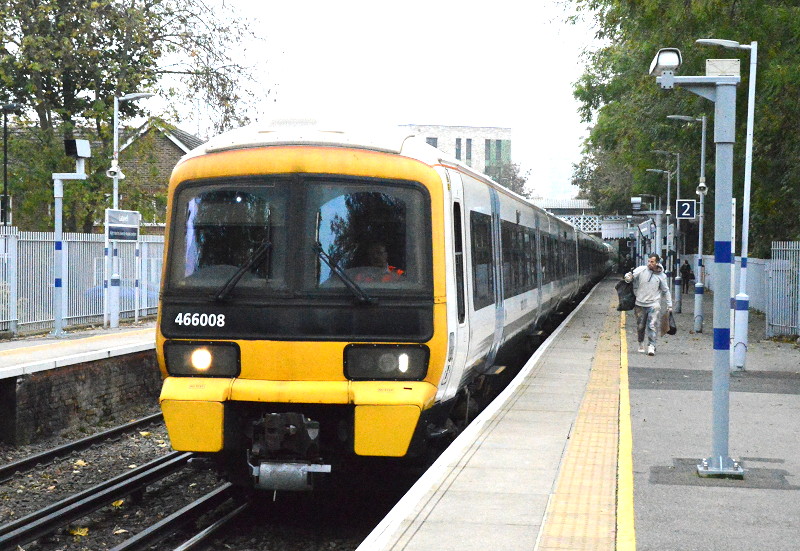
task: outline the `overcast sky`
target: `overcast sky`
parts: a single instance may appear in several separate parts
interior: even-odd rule
[[[568,25],[562,0],[523,2],[518,0],[464,1],[440,0],[389,2],[353,0],[330,1],[308,0],[303,2],[279,1],[223,0],[248,19],[263,42],[248,45],[244,61],[255,65],[266,94],[255,118],[269,120],[286,116],[386,124],[418,124],[510,127],[512,131],[512,160],[531,173],[527,185],[539,196],[571,199],[578,190],[568,184],[586,131],[577,114],[577,103],[572,96],[572,85],[582,72],[581,51],[592,41],[592,31],[585,25]]]

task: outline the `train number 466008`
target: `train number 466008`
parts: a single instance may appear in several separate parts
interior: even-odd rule
[[[190,313],[189,313],[178,313],[174,321],[175,325],[201,327],[223,327],[226,321],[225,314]]]

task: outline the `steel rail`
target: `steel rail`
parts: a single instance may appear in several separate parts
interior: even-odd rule
[[[18,472],[29,470],[39,464],[48,463],[60,457],[65,457],[74,451],[83,450],[97,443],[152,423],[163,418],[160,412],[146,417],[81,439],[31,456],[5,465],[0,466],[0,482],[4,482]]]
[[[231,511],[211,525],[207,527],[194,536],[177,547],[172,551],[189,551],[203,544],[220,529],[235,519],[250,506],[250,501],[240,505]]]
[[[146,529],[111,549],[111,551],[133,551],[144,550],[169,536],[182,526],[215,508],[236,495],[237,488],[229,482],[224,484]]]
[[[123,474],[38,511],[0,527],[0,549],[14,549],[19,546],[51,533],[59,527],[91,513],[113,501],[130,494],[184,467],[193,454],[189,452],[174,452],[127,473]]]

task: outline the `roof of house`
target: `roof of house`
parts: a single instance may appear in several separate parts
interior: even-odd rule
[[[187,153],[206,142],[204,140],[165,122],[154,119],[150,119],[129,136],[129,137],[120,148],[120,152],[124,150],[138,139],[152,129],[159,131],[185,153]]]

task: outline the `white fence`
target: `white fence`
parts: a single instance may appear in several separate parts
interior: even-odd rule
[[[747,290],[750,308],[766,313],[766,337],[773,337],[779,335],[800,335],[800,242],[772,242],[772,259],[767,260],[748,257],[747,268]],[[713,255],[703,255],[704,269],[704,283],[706,288],[713,292],[714,282],[710,269],[713,265],[714,259]],[[733,295],[738,294],[741,262],[741,257],[735,257]],[[685,255],[684,259],[688,260],[695,272],[697,255]]]
[[[772,261],[748,257],[747,291],[750,307],[763,312],[767,312],[768,299],[767,287],[769,267]],[[714,264],[714,255],[703,255],[704,268],[704,282],[707,290],[714,291],[714,283],[711,270]],[[732,288],[734,294],[738,294],[741,262],[741,258],[736,256],[736,263],[734,269],[734,284]],[[697,271],[696,255],[686,255],[680,260],[686,259],[692,267],[693,271]]]
[[[0,331],[15,334],[46,330],[54,326],[53,298],[54,290],[54,236],[52,232],[20,232],[15,228],[0,228]],[[108,282],[104,280],[104,264],[107,258],[103,235],[64,233],[62,302],[65,306],[65,327],[79,325],[103,323],[103,295]],[[163,253],[163,236],[140,236],[138,242],[118,242],[121,281],[120,319],[151,315],[157,312],[159,287]],[[139,310],[135,310],[137,289],[139,296]]]

